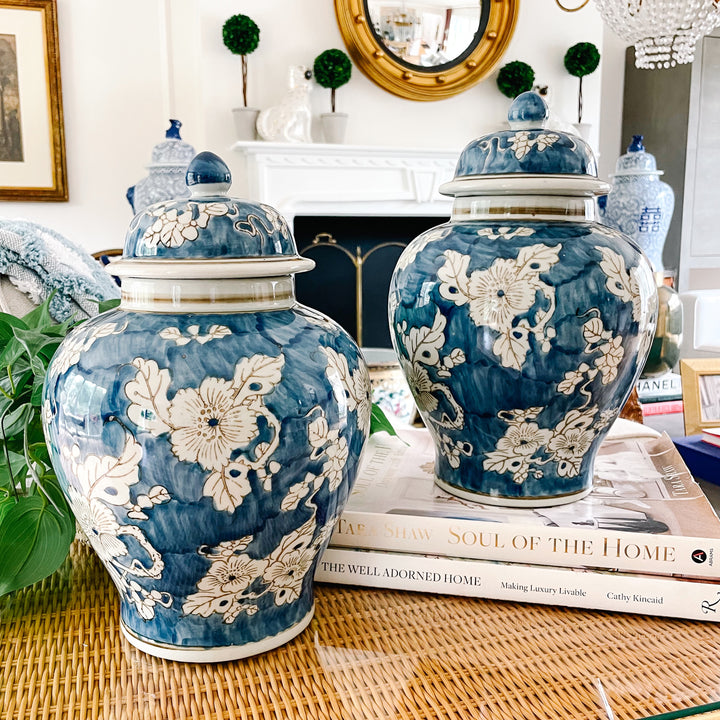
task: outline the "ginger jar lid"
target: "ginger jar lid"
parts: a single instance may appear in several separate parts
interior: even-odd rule
[[[597,178],[597,163],[592,149],[582,138],[566,132],[544,128],[550,114],[542,96],[530,91],[521,94],[512,102],[508,114],[510,129],[488,134],[469,143],[462,152],[457,164],[454,180],[441,186],[440,192],[447,195],[522,194],[599,195],[608,192],[609,186]]]
[[[299,255],[291,232],[283,217],[272,207],[259,203],[230,197],[231,173],[225,162],[213,153],[205,151],[195,156],[188,165],[186,176],[190,196],[155,203],[136,215],[129,226],[121,259],[111,263],[110,272],[116,276],[153,277],[203,277],[203,273],[213,272],[214,277],[253,277],[289,274],[311,270],[316,263]]]
[[[626,154],[620,156],[616,162],[616,172],[610,177],[641,175],[660,176],[664,171],[658,171],[655,157],[646,151],[643,142],[643,135],[633,135],[630,145],[628,146]]]

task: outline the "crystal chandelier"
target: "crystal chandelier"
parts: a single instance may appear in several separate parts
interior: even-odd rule
[[[645,69],[666,68],[693,61],[696,42],[720,24],[720,8],[717,0],[595,0],[596,7],[603,19],[617,35],[635,46],[636,67]]]

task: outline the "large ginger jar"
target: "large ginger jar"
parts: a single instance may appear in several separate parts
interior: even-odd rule
[[[112,273],[122,278],[122,306],[80,326],[66,338],[51,364],[45,389],[46,435],[61,483],[77,518],[119,590],[122,631],[132,644],[151,654],[176,660],[215,661],[244,657],[278,646],[304,630],[313,615],[313,571],[348,495],[369,428],[370,411],[369,376],[356,344],[334,321],[294,301],[293,273],[310,270],[314,263],[299,256],[285,221],[271,207],[228,198],[230,172],[217,156],[202,152],[188,167],[189,198],[155,204],[134,218],[128,233],[123,258],[112,265]]]
[[[455,178],[440,190],[455,197],[451,220],[420,235],[410,243],[399,260],[390,286],[389,313],[393,343],[422,416],[436,441],[436,482],[441,488],[466,499],[495,504],[540,506],[567,503],[585,496],[592,488],[594,458],[602,440],[624,404],[643,365],[653,335],[657,301],[651,266],[637,245],[626,236],[597,222],[595,196],[607,192],[607,185],[597,179],[596,164],[588,144],[574,135],[542,129],[548,111],[540,96],[530,92],[516,98],[509,112],[511,128],[471,142],[460,155]]]

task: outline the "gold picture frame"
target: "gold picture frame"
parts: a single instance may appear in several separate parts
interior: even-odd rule
[[[8,201],[67,201],[68,197],[56,0],[0,0],[0,199]]]
[[[682,386],[685,435],[699,434],[704,428],[720,426],[720,358],[708,358],[686,359],[680,361],[680,370]]]

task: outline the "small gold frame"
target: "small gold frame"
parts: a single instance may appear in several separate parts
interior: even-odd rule
[[[708,358],[686,359],[680,361],[680,370],[682,386],[685,435],[699,434],[703,428],[720,426],[720,357],[718,358]]]
[[[438,100],[450,97],[467,89],[487,76],[503,55],[512,37],[517,19],[519,0],[484,0],[490,4],[486,28],[480,40],[470,53],[455,64],[433,72],[422,69],[415,71],[398,61],[377,39],[366,16],[364,0],[335,0],[335,7],[339,28],[346,46],[356,65],[373,81],[389,92],[407,99],[426,101]]]

